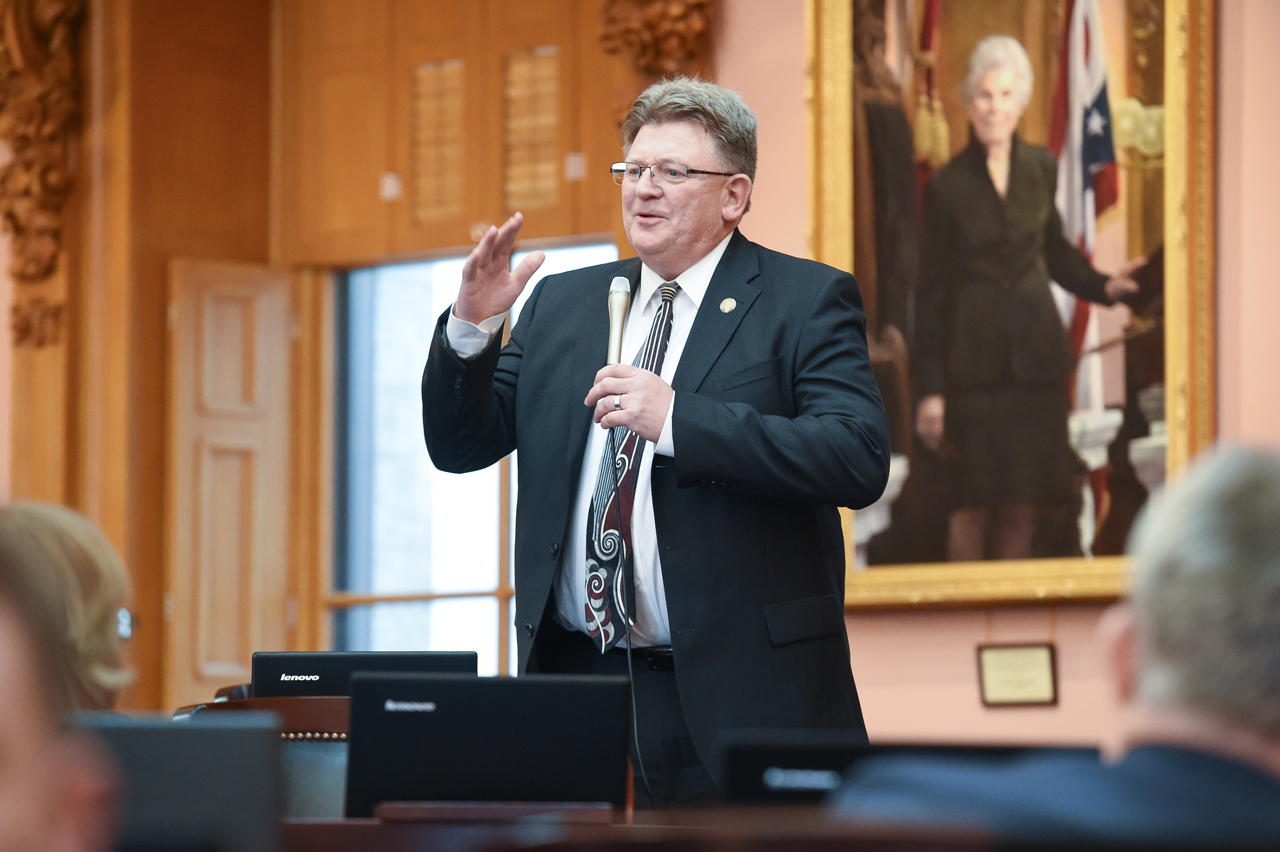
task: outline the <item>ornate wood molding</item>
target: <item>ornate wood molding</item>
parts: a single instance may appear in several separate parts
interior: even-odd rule
[[[839,0],[806,0],[806,13],[808,82],[806,96],[809,106],[810,143],[813,161],[810,226],[813,257],[837,268],[852,272],[854,251],[853,224],[853,133],[852,110],[853,88],[853,9],[850,3]]]
[[[80,92],[74,34],[84,13],[84,0],[0,0],[0,137],[11,147],[12,157],[0,170],[0,221],[11,238],[9,273],[17,282],[42,282],[54,272],[62,246],[62,212],[72,186],[71,149],[80,118]]]
[[[1034,602],[1073,603],[1109,601],[1123,594],[1126,586],[1125,561],[1119,557],[1101,557],[1092,559],[1044,559],[1002,564],[995,571],[990,563],[949,563],[941,565],[918,565],[856,572],[856,582],[846,583],[846,607],[895,609],[905,606],[942,606],[946,607]]]
[[[27,346],[39,348],[60,343],[63,338],[64,324],[64,304],[55,302],[51,302],[42,296],[37,296],[23,301],[16,301],[11,310],[11,329],[15,346]]]
[[[601,44],[606,53],[624,58],[640,73],[655,77],[664,77],[693,72],[699,66],[708,36],[710,0],[608,0],[603,12]]]

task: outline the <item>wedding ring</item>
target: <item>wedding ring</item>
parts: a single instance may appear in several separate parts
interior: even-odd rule
[[[621,394],[616,394],[614,400],[614,406],[615,410],[622,410],[621,398]]]

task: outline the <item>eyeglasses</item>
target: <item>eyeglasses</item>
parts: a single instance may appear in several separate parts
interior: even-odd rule
[[[116,631],[118,638],[124,641],[130,640],[133,635],[136,620],[132,613],[125,607],[120,607],[117,612],[117,622]]]
[[[661,185],[677,185],[686,181],[690,175],[704,175],[733,176],[737,173],[718,172],[694,169],[679,163],[671,162],[661,162],[648,165],[624,162],[611,165],[611,173],[615,182],[620,185],[624,183],[637,183],[644,172],[648,171],[653,181]]]

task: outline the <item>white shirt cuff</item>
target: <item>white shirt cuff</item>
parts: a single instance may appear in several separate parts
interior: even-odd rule
[[[488,345],[496,334],[500,332],[508,314],[507,312],[485,319],[478,325],[458,318],[451,307],[447,320],[445,332],[446,341],[451,349],[461,358],[466,359],[476,357]]]
[[[673,434],[673,415],[675,403],[675,399],[673,394],[658,441],[654,444],[654,453],[660,455],[674,457]]]

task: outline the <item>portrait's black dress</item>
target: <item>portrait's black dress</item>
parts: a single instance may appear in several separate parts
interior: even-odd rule
[[[1110,304],[1105,292],[1106,276],[1094,270],[1084,256],[1065,239],[1054,200],[1057,164],[1048,150],[1015,139],[1012,146],[1007,194],[1001,200],[988,173],[985,147],[975,139],[933,177],[927,190],[913,357],[917,396],[945,395],[945,435],[959,458],[957,506],[972,507],[1024,502],[1044,503],[1068,500],[1073,496],[1072,478],[1078,464],[1068,442],[1066,377],[1075,361],[1049,286],[1050,279],[1086,300]]]

